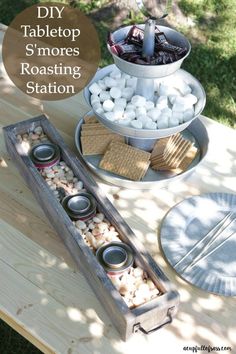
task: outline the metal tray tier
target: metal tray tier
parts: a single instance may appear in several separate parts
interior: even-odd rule
[[[182,69],[178,69],[175,73],[164,78],[156,79],[162,81],[167,80],[170,82],[175,82],[175,80],[181,79],[192,88],[192,93],[199,99],[195,106],[195,116],[190,120],[184,123],[177,126],[165,129],[158,129],[154,130],[144,129],[137,129],[130,127],[124,127],[118,123],[107,120],[103,114],[94,113],[100,122],[104,124],[106,127],[119,134],[127,137],[143,139],[155,139],[167,137],[171,135],[175,134],[184,130],[200,115],[204,108],[206,100],[206,95],[204,89],[200,83],[196,78],[186,71]],[[89,87],[92,83],[104,78],[105,76],[109,75],[109,73],[117,67],[113,64],[100,69],[97,72],[94,77],[89,84],[84,90],[84,96],[89,106],[91,106],[90,99],[91,93],[90,95]]]
[[[142,65],[129,62],[121,58],[113,53],[110,48],[109,43],[107,46],[109,51],[113,57],[115,63],[118,68],[122,71],[130,75],[140,78],[152,79],[157,78],[164,77],[172,74],[180,68],[184,60],[189,54],[191,50],[191,45],[187,38],[180,33],[168,27],[158,25],[158,29],[162,32],[164,32],[168,41],[172,44],[178,46],[187,48],[187,52],[184,57],[174,62],[169,64],[159,65]],[[119,42],[125,39],[128,33],[132,26],[127,26],[119,29],[113,32],[112,35],[115,42]],[[138,27],[144,30],[146,24],[139,24]]]
[[[174,174],[167,171],[155,171],[149,168],[145,176],[142,181],[133,181],[123,177],[117,175],[99,168],[99,164],[102,157],[102,155],[97,155],[83,156],[81,146],[80,140],[81,132],[81,127],[83,123],[83,119],[81,119],[78,124],[76,128],[75,135],[75,142],[78,152],[92,172],[103,180],[114,185],[125,188],[134,189],[150,189],[156,187],[166,187],[170,182],[174,182],[179,179],[183,179],[190,175],[195,169],[203,160],[208,150],[208,146],[209,140],[207,131],[203,123],[198,119],[194,120],[185,131],[182,132],[183,137],[192,141],[196,147],[200,150],[200,154],[194,159],[192,163],[187,170],[180,174]],[[92,111],[89,114],[93,115]]]

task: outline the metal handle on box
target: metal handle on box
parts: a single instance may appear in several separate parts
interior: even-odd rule
[[[134,332],[137,332],[138,330],[147,335],[148,335],[156,331],[166,325],[171,323],[173,321],[172,314],[174,310],[175,307],[172,307],[168,309],[167,314],[168,320],[160,325],[156,327],[151,329],[152,330],[146,331],[138,322],[134,327]]]

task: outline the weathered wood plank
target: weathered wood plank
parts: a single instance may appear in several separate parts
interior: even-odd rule
[[[99,189],[96,183],[88,174],[83,162],[70,151],[56,130],[44,116],[40,116],[33,119],[15,124],[4,128],[6,144],[9,153],[17,164],[21,173],[26,180],[53,226],[61,237],[98,297],[111,317],[114,325],[120,333],[124,341],[132,334],[134,325],[139,322],[145,324],[147,330],[163,321],[167,312],[170,307],[178,305],[178,296],[176,291],[172,289],[170,283],[167,278],[134,235],[132,231],[124,221],[112,204]],[[101,211],[105,214],[107,218],[117,229],[123,241],[129,244],[132,248],[134,252],[136,262],[142,266],[148,273],[162,292],[169,296],[160,296],[157,300],[149,302],[148,307],[140,306],[139,313],[129,309],[94,256],[91,251],[85,244],[83,239],[74,226],[70,219],[54,196],[52,192],[36,169],[28,156],[21,153],[16,140],[16,135],[24,133],[38,126],[41,125],[51,141],[59,145],[62,153],[62,158],[71,168],[76,176],[83,181],[85,188],[93,194],[97,200]]]

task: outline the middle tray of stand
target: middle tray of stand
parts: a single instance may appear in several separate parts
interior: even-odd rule
[[[102,155],[97,155],[83,156],[81,146],[81,140],[80,142],[82,124],[84,122],[82,118],[78,124],[75,131],[75,142],[78,152],[92,172],[103,180],[114,185],[125,188],[134,189],[150,189],[156,187],[162,188],[168,186],[169,182],[174,182],[179,179],[183,179],[190,175],[203,160],[207,154],[209,141],[207,130],[199,118],[197,118],[184,130],[180,133],[183,137],[193,142],[195,146],[199,149],[199,153],[188,168],[187,170],[177,175],[166,171],[155,171],[149,167],[147,173],[141,181],[133,181],[115,174],[99,168],[99,164],[102,158]],[[92,111],[85,115],[94,115]],[[128,143],[128,138],[126,138],[126,142]]]

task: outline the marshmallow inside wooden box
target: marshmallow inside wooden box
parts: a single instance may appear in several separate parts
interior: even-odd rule
[[[172,283],[170,282],[156,263],[137,239],[132,231],[119,214],[112,204],[103,194],[96,183],[91,177],[80,159],[71,152],[59,134],[45,116],[41,116],[3,128],[7,150],[34,194],[44,211],[49,220],[71,253],[79,268],[83,273],[107,312],[114,326],[120,334],[123,340],[125,340],[138,330],[148,332],[170,322],[178,307],[179,300],[179,296]],[[96,258],[71,220],[31,160],[29,156],[21,147],[20,143],[17,139],[17,135],[22,135],[27,132],[34,131],[37,127],[41,127],[51,142],[59,146],[61,153],[62,159],[70,168],[78,179],[82,181],[86,190],[94,196],[99,206],[99,211],[104,214],[106,218],[115,228],[119,234],[121,240],[132,248],[134,255],[136,265],[143,269],[149,276],[162,295],[134,309],[129,308],[101,265],[98,262]]]

